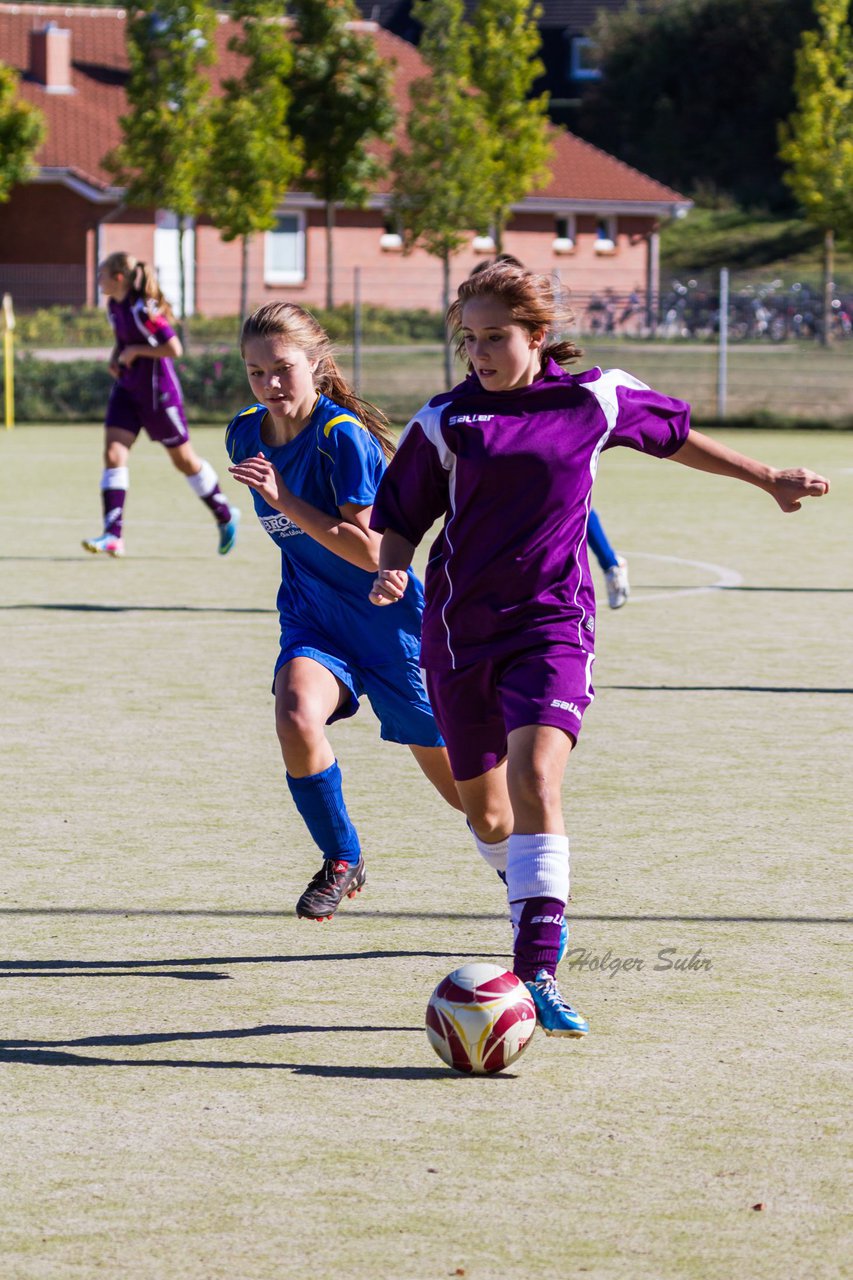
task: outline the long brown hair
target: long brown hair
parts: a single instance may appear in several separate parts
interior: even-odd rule
[[[128,282],[131,295],[145,299],[147,304],[166,318],[169,323],[174,323],[175,318],[170,304],[161,290],[155,269],[150,265],[124,252],[118,251],[107,256],[102,265],[111,277],[123,276]]]
[[[394,454],[395,444],[387,418],[375,405],[358,397],[345,380],[336,362],[330,338],[314,316],[297,304],[288,302],[271,302],[260,307],[244,321],[240,342],[241,354],[245,356],[245,345],[249,339],[279,336],[303,351],[311,362],[318,361],[313,377],[315,387],[336,403],[355,414],[367,429],[377,439],[388,459]]]
[[[464,358],[465,344],[462,334],[462,309],[470,299],[488,296],[498,299],[506,306],[513,320],[531,333],[562,334],[573,322],[572,312],[563,300],[559,283],[547,276],[531,272],[510,255],[504,255],[493,261],[478,265],[458,288],[457,297],[448,309],[446,316],[447,329],[458,357]],[[559,338],[544,345],[541,352],[541,368],[549,358],[562,366],[568,365],[584,353],[571,339]],[[467,361],[469,372],[473,366]]]

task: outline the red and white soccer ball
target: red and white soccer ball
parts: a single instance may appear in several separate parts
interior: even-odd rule
[[[430,997],[426,1013],[426,1032],[431,1045],[442,1060],[457,1071],[474,1074],[492,1074],[500,1071],[516,1060],[530,1041],[536,1026],[535,1005],[524,983],[513,974],[495,965],[478,962],[464,965],[441,980]]]

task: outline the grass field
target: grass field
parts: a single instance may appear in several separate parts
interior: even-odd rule
[[[629,559],[634,595],[625,610],[600,616],[597,694],[564,789],[573,850],[572,946],[587,953],[562,962],[561,985],[593,1025],[586,1042],[535,1039],[511,1070],[488,1080],[456,1077],[431,1052],[422,1029],[425,1001],[439,977],[471,957],[509,964],[510,935],[500,888],[472,850],[460,819],[435,800],[405,750],[380,743],[369,707],[333,734],[371,871],[367,891],[325,928],[296,920],[292,907],[315,863],[283,782],[268,690],[277,645],[275,548],[250,518],[232,557],[217,558],[213,523],[156,447],[142,441],[133,459],[125,561],[86,557],[79,540],[99,529],[100,432],[94,428],[24,428],[0,437],[2,628],[3,899],[0,1274],[9,1280],[442,1280],[565,1280],[827,1280],[844,1275],[845,906],[842,855],[849,851],[853,605],[850,436],[823,432],[734,435],[734,446],[780,464],[808,464],[832,478],[832,497],[784,517],[762,493],[617,449],[603,458],[595,501],[612,539]],[[196,431],[199,450],[224,472],[221,432]]]

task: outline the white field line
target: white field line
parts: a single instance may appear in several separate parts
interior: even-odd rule
[[[689,595],[703,594],[722,589],[736,587],[743,583],[743,576],[734,569],[712,563],[678,557],[626,551],[625,555],[630,566],[632,559],[642,559],[696,568],[714,575],[716,580],[708,584],[691,587],[677,587],[667,591],[639,595],[632,593],[629,601],[630,605],[673,599]]]

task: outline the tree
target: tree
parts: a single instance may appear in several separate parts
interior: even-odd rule
[[[288,122],[292,96],[288,85],[293,63],[293,47],[279,14],[280,6],[275,0],[235,0],[230,13],[241,29],[229,41],[228,48],[246,60],[244,74],[223,82],[223,94],[211,110],[211,146],[201,192],[201,203],[226,241],[241,238],[240,322],[247,315],[248,249],[252,234],[275,228],[278,204],[303,165],[301,145],[292,137]]]
[[[353,0],[293,0],[289,7],[297,28],[292,86],[291,126],[304,145],[306,185],[325,203],[327,269],[326,308],[334,306],[334,236],[335,206],[364,207],[385,167],[370,148],[377,142],[389,139],[395,122],[390,65],[380,56],[373,36],[352,26],[359,16]]]
[[[0,62],[0,203],[7,201],[14,186],[27,180],[32,176],[33,160],[46,134],[46,126],[42,113],[35,107],[18,98],[19,75],[10,68]]]
[[[797,199],[808,222],[824,231],[823,307],[822,341],[826,346],[831,340],[831,329],[835,232],[840,232],[846,238],[853,238],[853,36],[850,23],[850,0],[814,0],[818,29],[805,32],[797,54],[794,82],[796,109],[780,128],[780,158],[788,167],[784,177]]]
[[[124,139],[105,160],[106,166],[126,187],[125,202],[136,206],[170,209],[178,216],[179,308],[182,318],[186,316],[186,288],[184,266],[184,235],[189,220],[199,214],[202,177],[210,146],[209,82],[202,69],[215,62],[214,30],[217,22],[215,11],[201,0],[138,0],[128,6],[128,50],[131,71],[126,92],[132,112],[119,118]]]
[[[472,229],[487,226],[492,213],[495,169],[489,122],[485,119],[482,98],[472,89],[470,35],[463,21],[463,0],[415,0],[411,15],[423,25],[419,51],[431,74],[411,84],[411,108],[406,124],[406,145],[394,150],[393,209],[401,227],[406,252],[419,245],[443,263],[443,305],[446,310],[450,300],[450,259],[465,243]],[[448,385],[452,379],[452,356],[445,348],[445,373]]]
[[[534,81],[545,72],[538,55],[541,41],[537,26],[542,9],[528,0],[491,0],[475,7],[471,24],[472,44],[472,81],[480,93],[493,145],[493,185],[491,227],[499,253],[503,246],[503,233],[511,214],[512,205],[548,179],[552,148],[549,137],[547,92],[531,98],[529,94]]]
[[[795,51],[804,29],[813,24],[811,0],[670,0],[651,9],[632,6],[600,19],[596,27],[602,76],[584,95],[578,128],[582,136],[667,184],[705,198],[714,195],[752,208],[791,209],[792,199],[782,180],[782,167],[777,154],[777,125],[793,109],[792,83]]]

